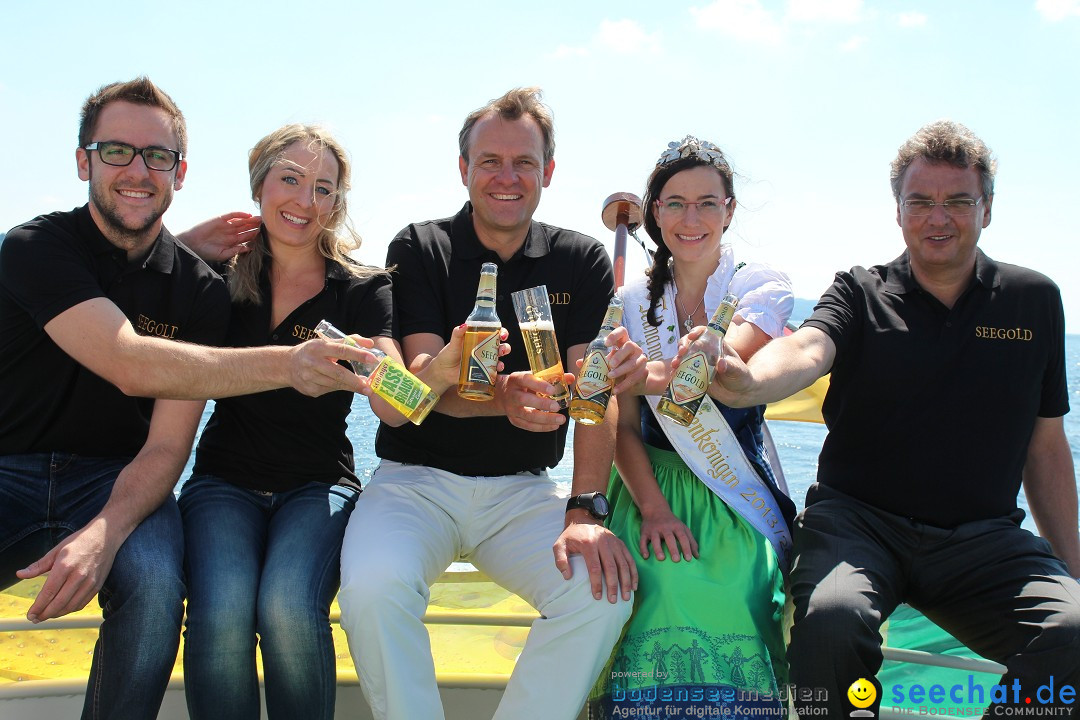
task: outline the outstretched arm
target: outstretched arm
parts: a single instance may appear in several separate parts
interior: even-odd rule
[[[1063,417],[1051,418],[1038,417],[1030,440],[1023,476],[1023,484],[1031,512],[1040,533],[1051,545],[1054,551],[1066,564],[1073,577],[1080,577],[1080,537],[1077,530],[1078,520],[1078,503],[1074,467],[1071,450],[1064,432]]]
[[[745,363],[735,352],[727,352],[717,364],[717,369],[710,395],[730,407],[748,407],[780,400],[810,385],[831,368],[836,352],[835,344],[825,332],[813,327],[803,327],[791,335],[773,340],[757,350],[749,361]],[[693,332],[683,339],[694,338]]]
[[[308,395],[317,396],[333,390],[361,391],[359,380],[351,371],[337,364],[338,359],[361,361],[367,357],[360,348],[315,338],[294,347],[214,348],[138,334],[117,306],[106,298],[95,298],[80,303],[58,315],[45,325],[45,330],[58,346],[81,364],[115,385],[127,395],[179,399],[205,399],[238,395],[291,386]]]

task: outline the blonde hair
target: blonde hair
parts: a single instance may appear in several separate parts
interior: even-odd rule
[[[280,128],[261,139],[249,153],[249,180],[253,200],[259,204],[263,185],[272,168],[281,162],[288,149],[296,143],[305,143],[306,148],[315,153],[328,150],[337,162],[339,169],[334,198],[334,206],[319,236],[318,247],[321,254],[341,267],[354,277],[362,278],[383,273],[383,269],[363,266],[353,260],[348,254],[360,247],[361,239],[349,224],[346,197],[350,186],[351,164],[343,146],[323,127],[300,124],[290,124]],[[261,232],[251,251],[234,257],[230,263],[229,289],[233,301],[260,304],[259,279],[265,259],[270,257],[270,251]]]

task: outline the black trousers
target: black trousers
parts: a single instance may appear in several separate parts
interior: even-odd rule
[[[789,653],[791,680],[798,689],[825,689],[828,700],[795,705],[806,716],[822,716],[845,719],[854,708],[847,699],[847,689],[859,678],[873,679],[882,664],[880,626],[900,603],[907,602],[977,653],[1009,668],[1001,683],[1011,687],[1016,680],[1020,682],[1019,705],[1052,677],[1056,689],[1070,684],[1078,693],[1070,702],[1056,702],[1066,717],[1080,705],[1080,587],[1044,540],[1021,528],[1022,510],[1008,517],[964,524],[954,529],[936,528],[880,510],[816,483],[807,494],[807,508],[799,515],[794,533],[795,562],[790,579],[795,612]],[[876,717],[881,700],[881,692],[871,708]]]

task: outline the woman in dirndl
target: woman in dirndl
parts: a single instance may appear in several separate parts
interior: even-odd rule
[[[640,576],[634,612],[590,698],[590,717],[623,717],[634,708],[658,708],[650,717],[710,717],[758,706],[784,711],[779,692],[787,681],[782,623],[785,600],[783,581],[794,504],[778,489],[764,440],[764,406],[731,409],[706,397],[691,427],[681,427],[656,413],[656,398],[621,395],[615,463],[608,495],[612,507],[608,526],[634,552]],[[654,360],[671,361],[681,336],[705,324],[725,294],[734,294],[741,301],[725,339],[725,351],[735,351],[746,361],[769,340],[782,334],[794,303],[788,276],[764,265],[737,263],[731,246],[722,241],[736,208],[731,165],[716,146],[688,135],[683,141],[670,143],[649,178],[643,205],[645,229],[658,246],[649,270],[624,288],[624,322],[632,339]]]

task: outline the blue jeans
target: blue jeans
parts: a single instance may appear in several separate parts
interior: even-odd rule
[[[179,500],[187,548],[185,565],[189,588],[184,657],[186,696],[191,719],[228,718],[235,720],[258,720],[260,711],[255,651],[257,633],[261,647],[268,718],[333,718],[336,694],[336,663],[328,612],[339,585],[341,540],[358,494],[355,489],[312,482],[289,492],[265,493],[244,489],[212,476],[195,475],[184,484]]]
[[[132,720],[156,718],[175,662],[183,613],[184,586],[182,575],[183,548],[180,518],[175,501],[171,497],[134,529],[120,548],[98,597],[104,619],[94,651],[83,713],[83,720],[113,718]],[[29,565],[96,516],[108,500],[117,475],[131,460],[126,458],[91,458],[55,453],[0,456],[0,589],[16,583],[15,571]]]

